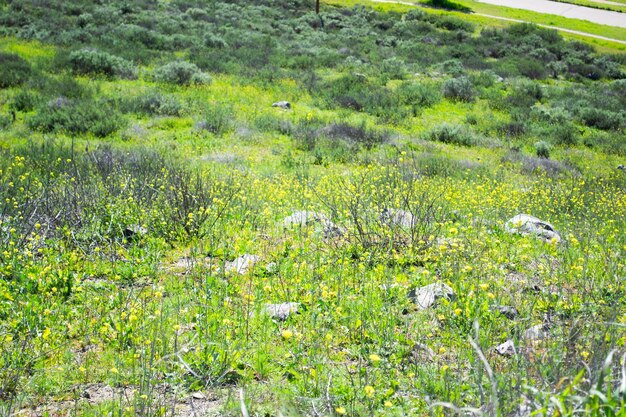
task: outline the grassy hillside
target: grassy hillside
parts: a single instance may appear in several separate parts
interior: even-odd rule
[[[494,28],[456,14],[389,7],[382,9],[324,4],[318,17],[309,1],[79,1],[0,1],[0,331],[0,415],[163,416],[216,415],[451,415],[456,412],[490,416],[567,415],[621,415],[625,400],[626,287],[624,262],[626,214],[626,151],[626,61],[622,53],[601,54],[585,43],[565,40],[556,32],[525,24]],[[522,212],[543,220],[537,229],[510,219]]]

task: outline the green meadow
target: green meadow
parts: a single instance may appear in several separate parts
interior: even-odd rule
[[[0,416],[526,416],[621,416],[626,408],[626,236],[626,58],[623,45],[449,10],[344,0],[323,2],[318,16],[311,1],[141,0],[0,1]],[[470,0],[461,1],[473,11],[575,29],[624,40],[624,30],[522,12],[506,16]]]

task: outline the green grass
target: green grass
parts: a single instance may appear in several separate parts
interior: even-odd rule
[[[603,10],[607,10],[621,12],[626,12],[626,2],[623,6],[621,5],[609,4],[601,3],[591,0],[555,0],[561,2],[599,9]]]
[[[560,16],[543,14],[530,11],[496,6],[469,0],[462,0],[459,3],[471,8],[474,12],[509,18],[522,20],[539,24],[574,30],[619,40],[626,41],[626,31],[622,28],[603,25],[577,19],[573,19],[565,18]]]
[[[541,14],[523,10],[507,8],[468,0],[463,0],[458,3],[470,8],[475,12],[504,18],[521,20],[543,25],[579,31],[624,41],[626,41],[626,31],[620,28],[602,25],[575,19],[570,19],[557,16]],[[365,0],[325,0],[324,3],[345,6],[351,6],[363,4],[378,10],[391,11],[405,13],[415,7],[410,5],[391,3],[382,3]],[[592,44],[600,51],[607,53],[621,53],[626,51],[626,45],[609,41],[561,31],[562,37],[578,40]],[[500,27],[509,26],[513,23],[488,17],[451,11],[443,11],[435,9],[424,8],[423,10],[436,14],[448,14],[460,17],[479,26]]]

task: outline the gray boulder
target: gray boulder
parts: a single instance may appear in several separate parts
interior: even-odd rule
[[[444,298],[452,301],[456,296],[452,288],[445,284],[440,282],[430,284],[411,291],[409,293],[409,297],[421,310],[426,309],[434,305],[439,299]]]
[[[515,233],[523,235],[534,235],[546,241],[551,241],[555,238],[557,242],[561,242],[561,238],[559,234],[551,224],[532,216],[525,214],[519,214],[505,223],[505,231],[508,233]]]

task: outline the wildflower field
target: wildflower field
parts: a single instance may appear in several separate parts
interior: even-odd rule
[[[318,16],[311,1],[154,1],[5,1],[0,7],[0,416],[432,416],[623,416],[626,405],[626,92],[626,57],[620,50],[596,52],[590,45],[526,23],[497,28],[472,23],[455,14],[421,8],[380,8],[323,3]],[[518,218],[521,213],[536,217],[538,230]]]

